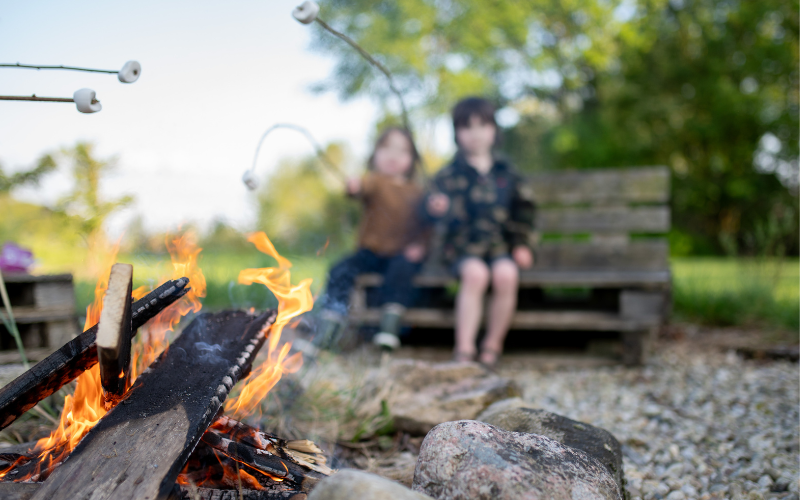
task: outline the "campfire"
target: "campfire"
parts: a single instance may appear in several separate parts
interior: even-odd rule
[[[154,290],[132,289],[133,266],[115,263],[97,284],[94,303],[88,306],[85,331],[0,391],[0,429],[67,384],[76,379],[75,394],[66,397],[58,428],[25,453],[0,453],[0,494],[3,499],[25,489],[25,498],[173,498],[236,498],[245,490],[248,498],[302,498],[318,480],[332,473],[321,450],[310,440],[285,440],[244,423],[245,418],[260,411],[262,401],[284,374],[296,372],[303,365],[300,353],[290,354],[291,344],[280,344],[281,329],[295,317],[311,309],[310,279],[293,286],[290,279],[290,262],[279,254],[263,232],[248,238],[260,251],[276,259],[277,267],[241,270],[239,283],[266,285],[280,302],[277,311],[228,311],[198,314],[170,345],[166,336],[188,312],[199,313],[206,282],[196,260],[201,250],[185,237],[168,242],[174,273]],[[254,358],[266,345],[266,360],[253,367]],[[230,393],[239,380],[243,384],[236,394]]]

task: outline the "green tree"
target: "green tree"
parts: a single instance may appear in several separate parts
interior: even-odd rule
[[[88,236],[100,232],[107,217],[114,212],[131,204],[135,198],[128,195],[116,199],[108,200],[102,198],[100,194],[100,184],[103,176],[113,172],[117,163],[117,158],[112,158],[103,160],[94,157],[94,145],[90,143],[79,142],[74,147],[62,150],[62,154],[72,161],[72,172],[75,185],[71,193],[60,200],[57,205],[59,210],[81,218],[81,232]]]
[[[37,165],[32,169],[11,174],[6,174],[3,169],[2,165],[0,165],[0,193],[7,193],[17,187],[28,184],[37,184],[43,176],[55,170],[57,165],[51,155],[45,154],[37,161]]]
[[[673,170],[673,248],[684,253],[762,253],[780,248],[797,253],[798,84],[798,0],[743,1],[739,0],[536,0],[529,2],[458,0],[444,2],[432,0],[356,1],[332,0],[320,14],[372,52],[395,74],[416,110],[416,116],[441,116],[460,96],[483,93],[522,116],[518,124],[505,131],[507,151],[523,169],[572,168],[666,164]],[[337,63],[330,82],[319,89],[336,88],[344,98],[367,93],[387,103],[386,83],[348,47],[319,29],[314,45],[336,56]]]

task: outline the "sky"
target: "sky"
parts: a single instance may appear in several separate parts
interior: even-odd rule
[[[345,142],[358,159],[367,156],[379,107],[367,98],[341,102],[334,93],[313,94],[309,87],[329,75],[335,61],[310,49],[311,31],[320,27],[301,25],[290,16],[298,0],[240,0],[235,2],[181,1],[100,2],[6,1],[0,13],[0,63],[62,65],[119,70],[127,60],[138,60],[142,66],[141,78],[133,84],[122,84],[114,75],[67,71],[0,68],[0,94],[70,97],[76,89],[87,87],[95,90],[104,109],[94,114],[80,114],[72,103],[0,102],[0,164],[10,171],[31,167],[39,156],[82,141],[94,142],[99,158],[118,156],[118,168],[101,186],[103,196],[135,195],[136,203],[108,221],[111,234],[118,234],[137,213],[144,217],[145,228],[155,231],[173,230],[183,223],[194,222],[202,227],[221,219],[241,229],[250,229],[254,219],[254,198],[241,181],[242,173],[251,166],[258,139],[271,124],[288,121],[305,127],[323,144],[333,141]],[[306,156],[313,150],[299,133],[283,130],[270,134],[259,155],[257,174],[264,177],[275,170],[281,158]],[[69,189],[70,179],[65,168],[45,179],[39,187],[16,190],[15,197],[48,205]],[[440,127],[435,144],[450,145],[445,127]]]

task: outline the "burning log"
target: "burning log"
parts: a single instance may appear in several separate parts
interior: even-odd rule
[[[97,362],[96,338],[97,324],[64,345],[0,390],[0,429],[5,428],[40,401],[49,396],[90,368]],[[133,304],[131,313],[132,331],[136,330],[189,291],[187,277],[176,280],[167,281]]]
[[[247,444],[232,440],[210,428],[202,437],[204,443],[238,463],[243,464],[268,477],[275,478],[285,481],[305,492],[309,492],[324,475],[314,471],[307,471],[292,461],[288,460],[282,460],[279,456],[268,451],[251,446]]]
[[[120,404],[111,409],[83,439],[66,461],[56,468],[34,496],[34,500],[56,498],[83,498],[123,500],[145,498],[166,498],[173,489],[177,476],[191,453],[215,418],[233,385],[250,369],[254,355],[265,341],[268,328],[275,321],[276,313],[272,310],[257,317],[241,311],[216,313],[197,316],[163,355],[139,376]]]
[[[280,491],[239,489],[225,490],[206,488],[194,488],[181,486],[178,492],[169,498],[169,500],[307,500],[307,493],[296,491]]]
[[[133,270],[132,265],[116,263],[112,266],[109,278],[108,288],[105,295],[96,338],[98,360],[100,367],[100,374],[103,391],[104,405],[107,410],[116,404],[123,395],[128,385],[130,376],[131,338],[131,301]]]

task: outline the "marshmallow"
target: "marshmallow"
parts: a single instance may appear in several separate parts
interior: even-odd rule
[[[251,170],[247,170],[243,175],[242,180],[249,190],[254,191],[258,188],[258,182],[255,176]]]
[[[94,113],[99,111],[102,109],[102,105],[95,99],[96,93],[93,89],[83,88],[76,91],[73,95],[73,99],[79,111],[83,113]]]
[[[308,24],[314,22],[319,12],[319,5],[315,2],[307,0],[293,10],[292,14],[295,19],[301,23]]]
[[[118,78],[120,82],[127,83],[132,83],[138,80],[141,73],[141,66],[139,62],[131,60],[125,63],[123,67],[118,73]]]

